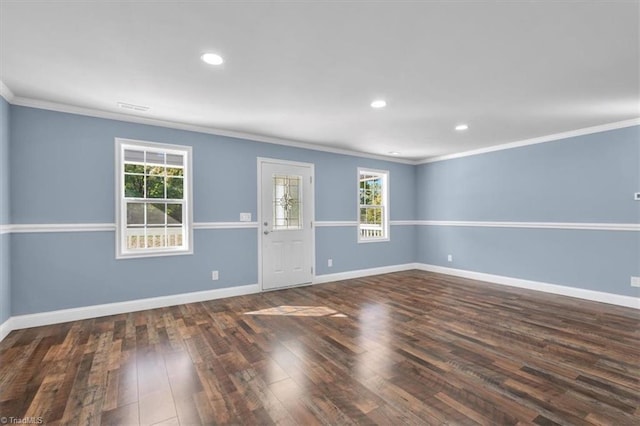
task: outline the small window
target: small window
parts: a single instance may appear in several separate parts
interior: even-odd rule
[[[273,230],[298,230],[302,229],[302,205],[301,200],[302,176],[292,176],[274,175],[273,180],[273,190],[274,194],[273,211]]]
[[[191,147],[116,139],[116,221],[117,225],[116,258],[142,257],[192,253]]]
[[[358,192],[359,200],[358,223],[358,242],[389,241],[388,183],[389,179],[389,172],[380,170],[362,169],[358,168]]]

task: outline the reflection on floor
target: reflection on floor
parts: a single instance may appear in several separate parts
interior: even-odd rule
[[[51,424],[107,425],[288,424],[297,425],[338,424],[594,424],[623,425],[640,424],[640,312],[630,309],[418,271],[409,271],[354,280],[170,307],[12,332],[0,345],[0,415],[20,420],[29,417]]]
[[[343,318],[347,316],[325,306],[289,306],[283,305],[277,307],[261,309],[261,310],[244,313],[247,315],[273,315],[296,316],[303,316],[320,317],[327,316]]]

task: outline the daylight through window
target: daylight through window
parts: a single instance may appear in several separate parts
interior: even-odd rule
[[[189,147],[141,142],[118,140],[117,147],[118,179],[117,198],[119,202],[118,211],[118,257],[135,257],[187,253],[191,253],[190,188],[190,172],[191,152]]]
[[[377,241],[385,241],[389,239],[388,220],[388,171],[358,169],[359,201],[359,209],[358,238],[360,242]]]

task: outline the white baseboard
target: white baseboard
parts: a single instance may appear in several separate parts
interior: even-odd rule
[[[157,308],[257,293],[261,292],[260,284],[253,284],[227,288],[180,294],[91,306],[16,316],[10,318],[0,325],[0,342],[12,331],[27,328],[60,323]],[[579,298],[599,302],[632,308],[640,309],[640,298],[620,295],[515,278],[420,263],[410,263],[321,275],[315,277],[312,284],[318,284],[415,269],[462,277],[481,281]]]
[[[261,292],[258,284],[249,285],[187,293],[143,299],[121,302],[75,308],[32,314],[13,316],[3,324],[0,328],[2,338],[12,330],[41,326],[118,314],[170,306],[181,304],[198,302]],[[8,330],[5,335],[5,325]]]
[[[522,279],[477,272],[427,264],[417,263],[416,269],[461,277],[498,284],[556,294],[605,303],[631,308],[640,309],[640,298],[596,291],[547,283]]]
[[[0,342],[13,330],[12,323],[12,319],[10,316],[4,323],[0,324]]]
[[[312,284],[318,284],[336,281],[365,277],[375,275],[404,271],[414,269],[419,269],[417,263],[409,263],[407,264],[395,265],[380,267],[344,272],[320,275],[316,276]]]
[[[183,304],[257,293],[262,292],[259,284],[249,285],[187,293],[143,299],[59,310],[32,314],[20,315],[11,317],[0,326],[0,341],[13,330],[54,324],[118,314]],[[313,284],[323,283],[407,270],[416,269],[416,264],[405,264],[332,274],[323,275],[315,277]]]

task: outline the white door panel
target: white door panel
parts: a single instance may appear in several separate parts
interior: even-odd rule
[[[285,257],[284,252],[285,246],[282,241],[274,241],[271,245],[271,249],[272,253],[271,253],[270,257],[272,257],[272,261],[270,262],[270,266],[274,274],[283,274],[283,258]]]
[[[313,277],[313,236],[312,232],[313,204],[312,165],[295,164],[261,159],[259,163],[260,183],[260,227],[262,262],[262,288],[266,290],[292,286],[311,282]]]
[[[304,262],[303,255],[305,251],[304,246],[304,242],[301,240],[295,240],[291,242],[291,266],[293,271],[298,272],[303,271],[304,266]]]

